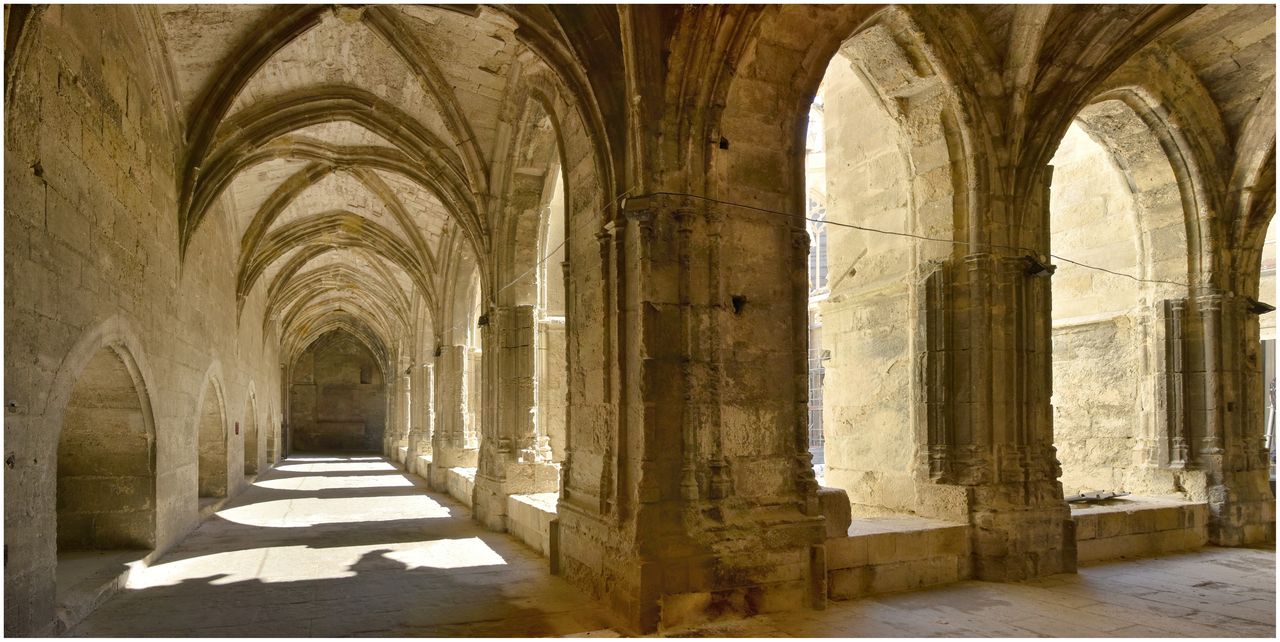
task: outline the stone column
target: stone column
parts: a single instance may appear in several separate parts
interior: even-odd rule
[[[566,326],[563,318],[545,318],[538,321],[537,328],[538,335],[536,360],[537,382],[537,424],[535,428],[538,438],[535,448],[538,457],[545,460],[557,462],[563,458],[566,444],[566,416],[567,386],[565,361],[567,342]]]
[[[407,467],[409,462],[408,457],[409,443],[412,433],[412,393],[411,366],[405,366],[397,377],[397,386],[394,392],[397,402],[397,408],[395,430],[396,438],[394,444],[395,449],[393,453],[395,460]]]
[[[489,372],[486,377],[485,409],[493,411],[487,416],[487,439],[482,444],[476,480],[474,515],[478,521],[495,530],[506,530],[506,504],[508,495],[555,491],[557,487],[558,475],[555,466],[539,457],[533,419],[534,407],[534,324],[535,310],[532,305],[496,307],[490,312],[488,331],[486,335]]]
[[[402,401],[400,391],[402,383],[400,374],[393,371],[385,382],[386,398],[385,402],[386,406],[385,420],[381,447],[384,455],[389,461],[398,462],[399,458],[398,448],[402,431],[401,420]]]
[[[1248,300],[1228,292],[1208,290],[1193,297],[1166,301],[1166,325],[1169,329],[1165,359],[1167,374],[1162,400],[1168,419],[1161,464],[1167,467],[1191,500],[1208,502],[1210,509],[1209,542],[1227,547],[1274,541],[1275,499],[1269,486],[1268,457],[1263,430],[1260,349],[1258,338],[1258,317],[1250,311]]]
[[[432,450],[432,434],[434,429],[433,410],[434,383],[433,378],[433,364],[416,364],[411,375],[411,419],[412,427],[408,442],[409,452],[406,469],[425,478],[429,473],[420,461],[423,456],[430,458]]]
[[[973,576],[988,580],[1015,580],[1075,570],[1074,534],[1067,506],[1063,500],[1051,424],[1051,352],[1050,279],[1029,274],[1030,263],[1024,257],[975,254],[947,261],[926,277],[921,322],[925,324],[926,420],[928,428],[927,469],[942,498],[953,488],[954,499],[964,504],[972,526]]]
[[[467,420],[464,414],[463,393],[464,364],[467,350],[466,345],[439,346],[435,359],[436,430],[432,436],[432,462],[429,467],[428,482],[432,489],[447,493],[446,471],[450,468],[475,466],[476,450],[466,448],[464,432]]]
[[[643,631],[716,617],[717,611],[767,611],[825,604],[824,532],[807,445],[806,416],[807,365],[803,339],[807,331],[806,232],[787,219],[746,213],[729,217],[698,202],[650,197],[629,199],[622,217],[608,224],[598,237],[604,273],[605,349],[615,367],[606,372],[606,398],[616,399],[615,422],[599,442],[583,444],[577,430],[581,401],[572,399],[565,481],[557,519],[559,544],[552,567],[605,598],[632,628]],[[577,338],[570,309],[570,359]],[[570,292],[569,301],[585,300],[587,295]]]

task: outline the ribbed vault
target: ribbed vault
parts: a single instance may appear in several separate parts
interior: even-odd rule
[[[554,21],[520,34],[522,11],[470,7],[158,6],[186,136],[186,152],[178,186],[180,247],[184,255],[196,231],[210,216],[226,216],[234,233],[239,311],[260,291],[267,302],[260,322],[265,330],[276,323],[289,362],[322,334],[341,328],[361,341],[384,363],[393,363],[402,338],[424,332],[414,324],[414,310],[427,312],[427,332],[440,336],[459,312],[450,309],[456,291],[489,287],[494,221],[502,222],[512,157],[520,158],[517,174],[546,176],[557,159],[544,136],[533,150],[513,150],[513,141],[530,144],[510,95],[528,71],[545,74],[547,53],[563,53]],[[556,78],[582,73],[573,67]]]

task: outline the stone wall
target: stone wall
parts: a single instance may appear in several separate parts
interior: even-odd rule
[[[566,374],[566,333],[563,321],[549,320],[538,321],[537,370],[539,377],[537,383],[537,418],[539,435],[545,436],[550,447],[553,461],[560,461],[563,457],[566,445],[565,430],[567,399]]]
[[[1095,490],[1126,490],[1126,478],[1145,414],[1151,412],[1153,398],[1142,395],[1146,373],[1145,300],[1139,283],[1132,280],[1060,261],[1053,278],[1053,382],[1054,438],[1063,472],[1061,480],[1066,494]],[[1109,152],[1078,125],[1072,125],[1053,159],[1054,171],[1050,206],[1051,224],[1050,247],[1054,253],[1078,261],[1137,276],[1143,273],[1138,252],[1140,237],[1135,195]]]
[[[971,576],[970,539],[967,526],[922,520],[870,520],[863,524],[855,525],[847,537],[827,539],[828,596],[835,600],[853,599],[869,595],[915,589],[964,580]]]
[[[828,225],[829,297],[821,305],[823,346],[832,355],[826,366],[822,400],[826,466],[825,485],[845,489],[859,510],[913,510],[913,472],[917,450],[910,385],[912,370],[910,324],[900,322],[911,310],[910,278],[913,257],[909,239]],[[825,128],[827,221],[905,232],[911,230],[910,195],[897,124],[891,119],[872,88],[850,60],[839,54],[829,66],[822,92]]]
[[[1277,225],[1273,218],[1266,231],[1266,239],[1262,255],[1262,270],[1258,300],[1277,306],[1276,253]],[[1260,326],[1260,338],[1264,340],[1276,340],[1276,326],[1277,312],[1261,315],[1259,320]],[[1273,361],[1276,356],[1272,354]]]
[[[215,379],[224,391],[222,416],[243,418],[250,389],[256,389],[261,408],[280,408],[276,337],[259,322],[238,322],[235,290],[235,244],[225,216],[217,211],[198,229],[184,258],[178,251],[176,175],[181,135],[155,29],[146,10],[129,6],[51,7],[39,12],[23,37],[31,49],[6,90],[5,119],[5,450],[13,463],[5,470],[5,631],[11,634],[48,634],[54,624],[58,444],[72,391],[93,356],[108,344],[136,364],[142,402],[154,432],[154,556],[176,543],[197,524],[197,421],[202,390]],[[223,467],[232,493],[243,487],[243,437],[228,429]],[[266,290],[258,287],[244,303],[244,319],[261,319]],[[279,419],[262,416],[262,425],[276,425]]]
[[[322,337],[298,359],[292,370],[290,389],[291,446],[294,452],[317,452],[340,451],[375,452],[381,450],[386,427],[387,391],[381,368],[367,348],[349,334],[338,331]]]

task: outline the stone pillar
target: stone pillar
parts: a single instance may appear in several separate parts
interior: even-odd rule
[[[582,443],[578,429],[581,399],[571,399],[568,443],[557,529],[560,544],[553,565],[566,577],[603,597],[631,628],[646,632],[722,616],[825,605],[825,534],[806,440],[807,233],[786,218],[745,214],[728,217],[697,202],[649,197],[628,200],[623,215],[599,233],[606,328],[603,344],[613,366],[605,374],[605,399],[615,399],[613,428],[597,443]],[[570,310],[570,360],[574,361],[574,310]],[[588,300],[588,293],[569,292],[570,302]],[[571,388],[576,396],[580,383],[571,374]]]
[[[386,408],[382,447],[383,455],[389,460],[396,462],[400,459],[398,450],[401,440],[403,431],[402,412],[402,376],[399,371],[393,371],[385,382],[386,396]]]
[[[407,454],[413,426],[412,421],[412,395],[411,366],[406,366],[397,377],[397,386],[393,392],[397,401],[394,448],[394,459],[407,467],[409,462]]]
[[[430,458],[432,451],[432,434],[434,430],[433,405],[434,389],[433,364],[418,364],[414,366],[411,378],[412,389],[411,402],[411,418],[412,428],[408,442],[409,452],[406,469],[425,478],[429,473],[421,464],[421,458],[425,456]]]
[[[975,254],[945,261],[925,277],[919,320],[924,325],[925,411],[928,444],[922,466],[943,498],[948,490],[965,505],[972,527],[973,572],[976,578],[998,581],[1015,580],[1075,570],[1074,525],[1062,496],[1051,425],[1050,279],[1028,274],[1029,263],[1025,257]]]
[[[566,326],[563,318],[545,318],[538,321],[537,328],[538,335],[536,360],[537,380],[537,420],[535,428],[538,438],[535,448],[540,459],[558,462],[563,458],[566,444],[566,415],[567,387],[565,358],[567,343]]]
[[[486,417],[486,438],[482,443],[476,480],[474,517],[492,530],[505,530],[507,495],[550,492],[557,489],[558,472],[550,462],[539,457],[533,419],[534,407],[534,324],[535,310],[531,305],[497,307],[490,312],[485,337],[488,356],[484,408],[490,412]]]
[[[1260,345],[1258,339],[1258,317],[1250,312],[1248,300],[1227,292],[1210,290],[1190,298],[1165,301],[1167,335],[1164,361],[1166,383],[1160,400],[1168,420],[1159,464],[1167,468],[1191,500],[1208,502],[1210,508],[1209,537],[1211,544],[1233,547],[1275,540],[1275,500],[1269,485],[1268,459],[1262,417]]]
[[[464,366],[467,350],[466,346],[441,346],[437,351],[435,367],[436,430],[432,436],[431,448],[433,456],[428,475],[428,483],[433,490],[447,492],[446,471],[452,467],[468,467],[476,465],[476,450],[466,448],[466,441],[464,433],[467,420],[463,400],[464,384]]]

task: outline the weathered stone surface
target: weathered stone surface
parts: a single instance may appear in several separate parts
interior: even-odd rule
[[[823,487],[818,490],[818,500],[821,508],[821,512],[826,521],[826,535],[828,539],[846,537],[852,520],[851,509],[847,492],[841,489]]]

